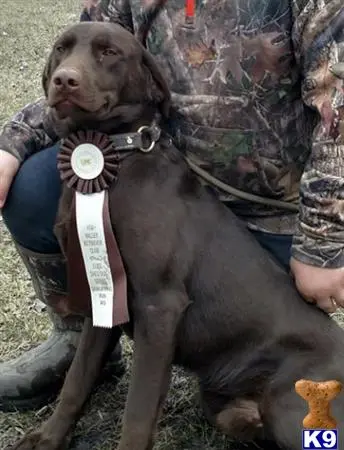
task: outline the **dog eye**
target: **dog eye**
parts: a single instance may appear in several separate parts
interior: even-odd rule
[[[65,49],[62,45],[60,45],[56,47],[56,51],[59,53],[63,53]]]
[[[106,48],[108,49],[104,49],[102,52],[102,55],[107,56],[112,56],[116,55],[116,51],[110,48]]]

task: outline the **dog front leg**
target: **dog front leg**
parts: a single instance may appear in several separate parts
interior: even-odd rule
[[[123,420],[122,434],[118,450],[150,450],[153,446],[153,437],[160,410],[167,394],[175,348],[176,330],[183,313],[188,303],[185,293],[176,291],[166,291],[155,296],[139,298],[138,302],[143,305],[138,312],[134,312],[134,351],[133,366],[128,395]]]
[[[43,424],[39,430],[28,434],[21,439],[13,448],[13,450],[56,450],[62,448],[65,443],[66,439],[81,411],[83,406],[89,395],[103,364],[105,356],[110,345],[114,343],[113,341],[120,338],[121,332],[120,328],[110,329],[94,328],[91,319],[86,318],[79,343],[75,356],[68,372],[60,394],[59,402],[52,416]]]
[[[108,329],[93,327],[91,319],[86,318],[76,353],[60,394],[60,401],[51,419],[59,420],[63,418],[67,422],[66,425],[71,425],[77,419],[82,408],[88,398],[105,362],[109,352],[117,343],[122,333],[119,327]],[[68,432],[66,427],[66,433]]]

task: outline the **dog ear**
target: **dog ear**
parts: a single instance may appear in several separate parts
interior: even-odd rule
[[[161,93],[163,97],[160,103],[160,110],[166,119],[169,115],[170,108],[171,102],[171,94],[166,80],[164,76],[158,66],[153,56],[142,46],[143,56],[143,63],[148,69],[153,79]]]
[[[44,67],[41,80],[44,93],[47,98],[48,95],[48,83],[50,79],[51,75],[52,57],[52,52],[51,52]]]

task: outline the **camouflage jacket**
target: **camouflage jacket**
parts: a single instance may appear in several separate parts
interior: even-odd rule
[[[294,234],[292,254],[301,261],[319,266],[344,267],[344,13],[343,0],[202,0],[197,0],[193,27],[188,26],[185,15],[185,0],[168,0],[148,35],[148,47],[158,60],[168,79],[173,95],[173,115],[171,121],[171,131],[178,145],[183,148],[208,171],[226,183],[249,193],[299,204],[299,215],[236,200],[231,203],[235,212],[246,220],[249,226],[270,231]],[[27,106],[6,124],[0,137],[0,148],[13,153],[21,160],[51,144],[53,139],[44,127],[45,106],[43,100]],[[86,0],[82,20],[116,21],[137,34],[144,23],[149,9],[156,0]]]

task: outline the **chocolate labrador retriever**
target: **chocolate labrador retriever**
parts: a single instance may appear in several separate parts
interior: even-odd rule
[[[302,422],[307,412],[307,404],[295,391],[295,382],[300,379],[320,381],[333,380],[344,382],[344,331],[324,313],[300,298],[290,277],[274,262],[230,211],[202,186],[168,136],[163,133],[150,153],[134,151],[122,161],[117,181],[111,185],[109,192],[111,220],[127,273],[130,322],[126,326],[109,329],[93,327],[91,317],[86,317],[80,345],[65,381],[56,410],[50,418],[39,430],[27,435],[13,447],[17,450],[54,450],[63,448],[108,354],[120,337],[122,329],[134,340],[133,366],[118,450],[147,450],[153,448],[154,433],[169,385],[172,364],[180,365],[198,375],[200,391],[206,417],[226,434],[243,439],[261,438],[272,440],[285,450],[301,450]],[[167,116],[170,95],[163,77],[152,58],[134,36],[116,24],[84,23],[71,27],[57,40],[42,78],[52,116],[61,138],[74,130],[89,128],[113,135],[134,132],[142,125],[150,126],[157,112]],[[56,231],[62,246],[66,245],[66,232],[72,194],[65,182]],[[344,395],[340,394],[331,405],[340,431],[344,429]],[[344,432],[339,434],[339,447],[344,448]]]

